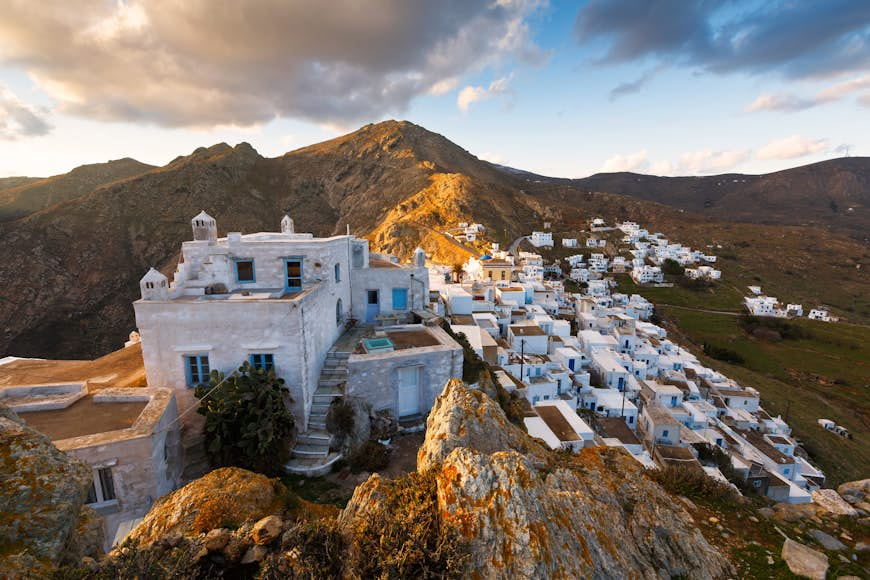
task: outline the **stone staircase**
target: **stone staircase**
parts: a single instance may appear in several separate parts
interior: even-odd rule
[[[284,467],[289,472],[312,476],[327,473],[333,463],[341,457],[341,453],[329,452],[333,437],[326,429],[326,418],[330,405],[334,399],[343,397],[347,378],[347,363],[350,353],[331,351],[327,354],[319,379],[317,389],[314,394],[310,412],[307,431],[299,434],[292,454],[292,458]]]

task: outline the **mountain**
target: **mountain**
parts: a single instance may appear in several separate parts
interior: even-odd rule
[[[103,163],[84,165],[76,168],[68,173],[47,178],[16,177],[0,179],[0,222],[18,218],[57,203],[78,197],[108,184],[147,172],[155,167],[130,158],[124,158]]]
[[[829,160],[763,175],[728,174],[700,177],[661,177],[631,173],[604,173],[570,181],[571,185],[581,190],[609,192],[655,202],[701,214],[716,220],[749,222],[767,224],[820,226],[833,231],[865,239],[870,231],[870,157],[850,157]]]
[[[171,276],[182,241],[191,238],[189,219],[204,209],[216,218],[220,234],[277,230],[284,211],[290,212],[300,230],[320,235],[343,233],[349,225],[352,233],[369,238],[374,251],[392,252],[407,258],[419,244],[438,262],[452,264],[487,249],[481,244],[466,245],[444,233],[462,221],[483,223],[487,239],[505,244],[548,221],[560,232],[581,230],[589,216],[602,215],[610,219],[634,219],[652,228],[685,236],[679,239],[696,245],[714,243],[727,245],[745,279],[762,274],[777,285],[781,279],[785,299],[795,280],[813,282],[826,303],[863,313],[870,303],[860,302],[867,291],[860,277],[869,265],[863,246],[818,228],[745,226],[713,223],[703,215],[624,195],[588,192],[568,180],[537,179],[527,173],[510,173],[481,160],[444,137],[408,122],[389,121],[363,127],[356,132],[272,158],[261,157],[248,143],[201,148],[166,165],[99,186],[86,193],[67,193],[67,199],[0,225],[0,353],[55,358],[94,358],[118,347],[135,325],[131,302],[139,297],[138,281],[151,265]],[[748,246],[744,240],[770,240],[761,246]],[[780,253],[774,262],[764,247]]]

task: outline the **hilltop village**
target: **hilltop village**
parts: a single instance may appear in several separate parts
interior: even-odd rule
[[[10,358],[0,360],[3,402],[62,449],[87,463],[93,471],[88,503],[101,517],[107,549],[120,543],[159,498],[209,470],[203,447],[203,421],[193,387],[208,383],[212,370],[230,375],[244,362],[282,377],[292,399],[297,431],[291,457],[283,470],[304,477],[328,474],[347,454],[326,422],[331,407],[342,401],[362,401],[372,415],[392,426],[391,433],[423,431],[428,413],[450,379],[461,379],[469,357],[479,359],[499,388],[514,402],[526,432],[552,449],[576,453],[590,447],[621,447],[645,470],[680,465],[738,489],[790,504],[813,502],[826,477],[808,461],[783,418],[765,412],[758,392],[705,366],[692,353],[669,339],[666,329],[654,322],[654,305],[639,295],[620,293],[612,274],[627,273],[638,284],[663,284],[663,271],[677,264],[686,278],[711,282],[721,279],[714,254],[681,246],[632,222],[609,225],[601,218],[591,219],[586,237],[555,240],[545,227],[503,249],[493,242],[485,254],[470,258],[462,267],[432,264],[418,247],[409,265],[370,250],[368,241],[349,234],[322,238],[298,232],[291,216],[284,216],[277,232],[219,234],[217,221],[204,211],[191,220],[192,240],[182,244],[181,257],[171,278],[152,268],[140,279],[141,298],[134,303],[137,326],[123,350],[103,358],[116,369],[141,351],[147,387],[62,380],[34,380],[34,361]],[[558,245],[568,251],[566,257],[546,262],[540,253],[520,249],[524,242],[541,251]],[[461,224],[458,235],[478,243],[486,236],[484,226]]]

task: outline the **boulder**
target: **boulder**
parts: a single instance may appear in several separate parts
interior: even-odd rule
[[[0,577],[17,577],[21,575],[43,576],[44,568],[56,565],[63,560],[80,561],[83,556],[94,556],[87,547],[95,543],[79,534],[90,534],[88,521],[93,510],[83,508],[87,493],[93,481],[93,472],[88,465],[58,450],[49,438],[27,426],[14,412],[0,403],[0,525]]]
[[[268,550],[265,546],[259,545],[255,545],[250,548],[247,551],[241,559],[241,564],[246,565],[260,562],[268,554]]]
[[[208,532],[203,542],[204,547],[211,552],[223,550],[231,538],[231,534],[229,530],[222,528],[217,528]]]
[[[790,539],[786,539],[783,545],[781,556],[793,574],[814,580],[825,580],[829,564],[828,559],[826,555],[801,544]]]
[[[834,551],[844,550],[848,547],[837,539],[830,535],[818,529],[812,529],[808,533],[827,550]]]
[[[256,522],[253,527],[250,534],[254,543],[258,545],[266,545],[272,542],[281,534],[283,526],[283,522],[278,516],[270,515]]]
[[[829,489],[821,489],[812,492],[812,500],[822,511],[836,515],[857,516],[858,514],[857,510],[847,503],[836,491]]]
[[[143,546],[174,534],[192,536],[222,527],[236,528],[246,522],[257,521],[273,513],[282,506],[282,497],[286,492],[286,488],[276,480],[239,468],[223,468],[215,470],[179,489],[158,499],[146,516],[130,533],[129,538]]]
[[[837,493],[841,495],[847,502],[853,504],[863,502],[870,494],[870,479],[864,479],[841,484],[837,489]]]
[[[817,506],[812,503],[795,504],[779,503],[774,506],[775,518],[781,521],[792,523],[799,522],[811,518],[816,515],[817,510]]]

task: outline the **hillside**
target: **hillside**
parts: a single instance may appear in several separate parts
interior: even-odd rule
[[[276,230],[283,211],[290,211],[300,229],[320,235],[343,233],[348,225],[353,233],[371,239],[373,250],[391,252],[406,258],[419,244],[438,262],[452,264],[483,248],[464,246],[442,232],[461,221],[479,222],[487,227],[487,239],[505,243],[550,220],[558,230],[577,232],[593,214],[613,219],[635,219],[693,245],[717,243],[727,247],[734,260],[722,263],[726,279],[739,272],[739,281],[759,277],[785,298],[809,292],[854,320],[870,320],[870,305],[866,298],[866,275],[870,254],[862,244],[818,228],[715,223],[699,214],[623,195],[587,192],[566,181],[536,180],[521,172],[509,173],[474,156],[442,136],[407,122],[390,121],[366,126],[353,133],[269,159],[261,156],[247,143],[201,148],[166,165],[80,194],[0,226],[0,286],[0,354],[57,358],[94,358],[116,348],[134,327],[132,301],[138,298],[138,280],[152,265],[170,275],[174,269],[181,242],[191,237],[189,219],[204,208],[217,219],[219,232]]]
[[[155,167],[129,158],[124,158],[107,162],[80,166],[65,174],[44,178],[17,177],[0,179],[0,222],[18,218],[60,202],[78,197],[108,184],[147,172]]]
[[[610,192],[655,202],[698,213],[715,220],[751,222],[765,224],[821,226],[833,232],[853,236],[866,241],[870,225],[870,157],[851,157],[834,159],[763,175],[730,174],[699,177],[661,177],[631,173],[606,173],[569,181],[571,185],[581,190]]]

